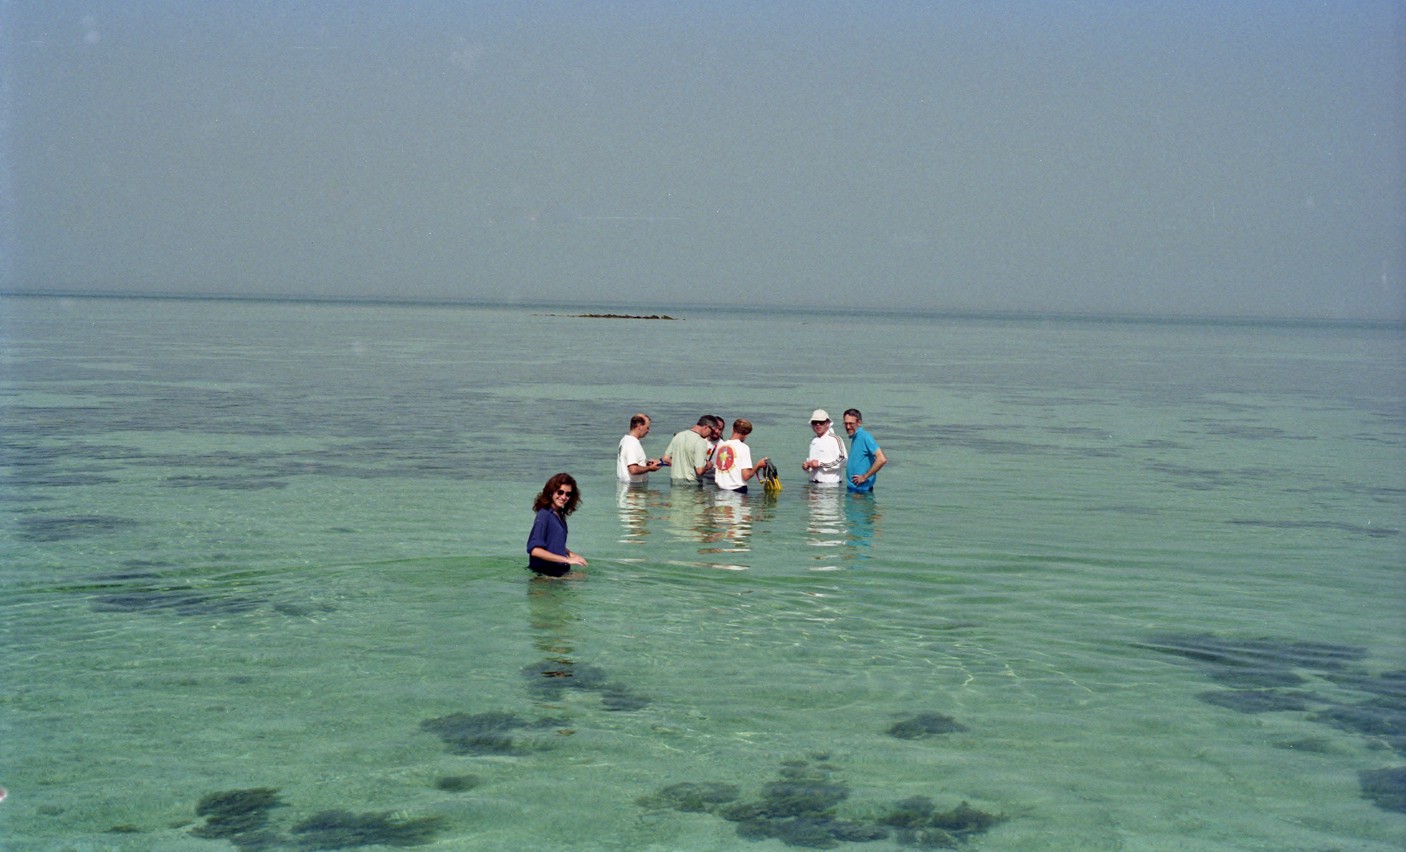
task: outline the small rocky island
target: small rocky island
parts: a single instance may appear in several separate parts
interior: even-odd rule
[[[634,315],[606,313],[587,313],[575,315],[581,318],[627,319],[650,320],[675,320],[678,319],[668,315]]]

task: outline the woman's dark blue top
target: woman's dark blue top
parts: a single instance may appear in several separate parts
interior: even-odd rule
[[[537,547],[542,547],[552,553],[564,557],[568,556],[567,540],[568,530],[565,520],[550,508],[544,508],[537,511],[525,548],[529,554],[529,567],[535,569],[561,570],[564,566],[560,564],[539,559],[530,555],[532,550]]]

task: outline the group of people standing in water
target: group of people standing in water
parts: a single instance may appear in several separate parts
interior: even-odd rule
[[[645,485],[650,474],[668,467],[671,485],[696,487],[710,483],[722,491],[747,494],[747,482],[770,462],[766,456],[754,462],[747,441],[753,430],[751,422],[740,417],[734,421],[731,436],[723,441],[724,418],[709,413],[699,418],[696,424],[675,434],[661,456],[651,460],[644,451],[642,441],[651,431],[651,417],[639,412],[630,419],[629,432],[620,439],[617,458],[617,480],[627,485]],[[851,441],[849,446],[836,434],[830,416],[824,409],[816,409],[809,418],[813,436],[802,467],[814,487],[838,487],[842,481],[851,493],[871,493],[887,458],[872,435],[863,428],[861,411],[851,408],[844,412],[842,424]],[[567,517],[575,511],[581,499],[578,484],[569,473],[558,473],[549,479],[534,501],[535,518],[526,544],[530,570],[544,577],[569,577],[573,568],[588,564],[584,558],[567,547]]]

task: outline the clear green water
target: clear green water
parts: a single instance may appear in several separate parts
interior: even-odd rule
[[[806,838],[723,818],[727,803],[684,813],[658,795],[679,782],[727,782],[753,804],[785,773],[814,781],[836,819],[873,827],[918,795],[945,811],[962,802],[1005,819],[960,842],[977,849],[1397,849],[1406,846],[1406,815],[1374,801],[1359,774],[1406,765],[1400,672],[1406,668],[1406,435],[1399,328],[684,312],[682,322],[579,319],[566,310],[1,298],[0,783],[0,846],[7,849],[317,848],[393,838],[441,849],[702,850],[791,848]],[[613,449],[634,410],[652,413],[651,455],[705,411],[754,421],[753,448],[781,464],[784,492],[729,502],[659,481],[643,492],[616,489]],[[815,407],[859,407],[891,461],[872,500],[809,491],[800,472]],[[586,501],[571,522],[571,545],[591,561],[584,583],[529,582],[523,551],[533,493],[558,469],[576,474]],[[218,837],[198,804],[213,792],[277,788],[263,826]],[[318,834],[308,821],[330,810],[353,814],[362,833]],[[907,738],[902,723],[941,716],[960,729]],[[897,849],[914,840],[890,829],[887,838],[835,848]]]

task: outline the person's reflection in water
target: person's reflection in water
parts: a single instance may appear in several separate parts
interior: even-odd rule
[[[562,711],[585,708],[614,712],[636,711],[648,706],[651,701],[625,684],[610,677],[602,667],[578,659],[577,647],[579,616],[576,609],[582,590],[575,584],[558,583],[546,578],[534,578],[528,585],[528,606],[533,645],[541,656],[522,670],[528,684],[527,688],[537,706],[550,715],[534,723],[536,727],[552,729],[559,735],[570,735],[575,731]]]
[[[879,524],[882,514],[872,493],[848,493],[844,502],[844,513],[849,528],[846,537],[846,560],[864,560],[870,558],[868,551],[879,532]]]
[[[831,548],[838,547],[844,543],[845,537],[842,503],[843,489],[823,485],[806,488],[806,496],[809,512],[807,527],[807,543],[812,547]],[[817,559],[829,558],[817,555]]]
[[[580,618],[571,606],[577,593],[577,588],[570,584],[554,583],[544,578],[534,578],[528,582],[528,597],[530,624],[534,646],[543,656],[568,658],[573,651],[573,630]]]
[[[704,543],[712,546],[699,549],[701,554],[726,553],[741,553],[749,551],[748,539],[752,530],[752,513],[748,495],[720,490],[713,493],[713,502],[707,523],[708,529],[704,536]]]
[[[573,606],[579,589],[572,584],[560,583],[546,578],[534,578],[528,582],[528,607],[533,644],[542,659],[524,670],[529,679],[528,687],[538,704],[559,707],[555,700],[560,698],[561,691],[548,683],[547,679],[573,676],[577,665],[574,657],[575,627],[580,618]]]
[[[650,505],[658,498],[658,493],[642,485],[622,483],[617,483],[617,505],[622,530],[619,542],[623,544],[644,544],[649,533],[648,524]]]
[[[676,540],[690,542],[704,542],[711,532],[712,492],[699,487],[683,486],[674,486],[667,494],[666,510],[670,534]]]

